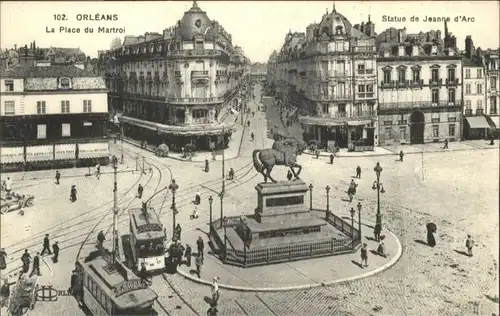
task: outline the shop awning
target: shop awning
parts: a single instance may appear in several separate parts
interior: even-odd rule
[[[362,120],[358,121],[349,121],[347,122],[349,126],[357,126],[366,125],[371,123],[371,120]]]
[[[490,123],[490,127],[496,129],[500,129],[500,116],[490,116],[489,119]]]
[[[486,116],[472,116],[468,117],[465,117],[465,118],[469,124],[470,128],[473,129],[479,129],[490,128],[490,126],[487,121],[485,117]]]
[[[327,126],[341,126],[345,124],[345,122],[340,122],[335,120],[331,118],[323,118],[307,116],[303,116],[299,118],[299,122],[302,124],[308,125]]]

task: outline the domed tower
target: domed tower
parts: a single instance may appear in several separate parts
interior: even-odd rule
[[[211,22],[206,13],[206,12],[201,10],[197,5],[197,1],[193,1],[193,6],[187,11],[185,13],[179,23],[179,33],[183,40],[188,41],[192,41],[196,35],[205,35],[205,34],[211,26]]]
[[[374,37],[375,35],[375,26],[371,21],[370,14],[368,17],[368,21],[365,25],[364,30],[364,34],[370,37]]]
[[[319,34],[320,38],[323,34],[330,36],[347,36],[351,35],[352,31],[352,26],[350,22],[341,14],[337,12],[334,5],[333,10],[330,14],[326,14],[323,18],[319,25]]]

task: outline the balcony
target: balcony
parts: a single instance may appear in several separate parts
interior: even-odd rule
[[[375,97],[375,93],[373,92],[366,92],[364,93],[357,93],[357,99],[370,99]]]
[[[209,71],[192,71],[191,74],[191,81],[198,84],[207,83],[208,83],[209,79]]]
[[[422,79],[418,79],[420,80],[410,81],[410,88],[415,89],[415,88],[420,89],[422,89],[424,82],[424,80]]]
[[[396,83],[396,88],[399,89],[407,89],[409,86],[409,80],[401,80],[403,81],[398,80]]]
[[[380,87],[382,90],[387,89],[394,89],[395,85],[395,81],[381,81],[380,86]]]
[[[312,96],[312,100],[315,101],[328,101],[332,102],[339,101],[344,101],[342,102],[348,101],[352,99],[352,95],[348,94],[345,94],[341,95],[336,95],[328,96],[326,95]]]
[[[374,69],[359,69],[357,70],[359,75],[373,75],[374,73]]]
[[[441,78],[437,79],[435,79],[431,78],[430,80],[429,78],[429,85],[431,88],[434,87],[441,87],[442,85],[442,80]]]
[[[374,46],[357,46],[355,47],[354,48],[354,52],[363,53],[376,53],[376,47]]]
[[[457,86],[459,83],[459,79],[457,78],[452,79],[448,78],[446,80],[446,86],[448,87],[453,86]]]
[[[457,100],[455,101],[445,101],[433,102],[429,101],[401,102],[389,102],[385,103],[383,102],[379,102],[379,110],[400,109],[413,109],[434,108],[450,106],[462,106],[462,100]]]
[[[331,114],[327,114],[323,113],[317,117],[321,118],[325,118],[338,119],[338,120],[354,118],[355,119],[367,119],[375,117],[376,115],[375,111],[354,111],[351,115],[347,112],[336,112]]]
[[[194,57],[198,58],[203,57],[213,57],[220,56],[222,55],[222,51],[218,50],[205,50],[198,49],[194,50],[181,50],[173,51],[169,52],[169,56],[172,58],[187,58]]]
[[[174,104],[208,104],[221,103],[225,100],[224,99],[223,97],[217,97],[197,98],[192,98],[188,97],[184,98],[172,97],[170,97],[166,99],[167,103]]]

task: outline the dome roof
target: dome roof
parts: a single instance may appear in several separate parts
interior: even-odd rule
[[[351,35],[352,31],[352,26],[350,22],[342,14],[338,13],[334,7],[332,12],[329,15],[328,13],[324,15],[322,20],[319,25],[319,37],[324,33],[330,36],[338,34],[337,30],[339,30],[339,34],[346,35]]]
[[[183,40],[187,40],[191,41],[195,35],[199,34],[204,35],[208,28],[211,28],[211,23],[206,13],[199,8],[195,0],[191,9],[186,11],[180,22],[180,28],[179,33]]]

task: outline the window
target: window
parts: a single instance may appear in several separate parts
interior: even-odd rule
[[[385,130],[385,139],[388,140],[392,140],[392,127],[386,127]]]
[[[322,105],[323,109],[322,109],[324,114],[329,114],[329,104],[324,104]]]
[[[14,81],[12,80],[5,80],[5,90],[6,92],[10,92],[14,91]]]
[[[439,80],[439,69],[432,69],[431,76],[432,82],[438,82]]]
[[[92,107],[91,100],[83,100],[83,112],[87,113],[91,113],[92,111]]]
[[[4,105],[5,109],[5,115],[15,115],[15,101],[5,101]]]
[[[470,79],[471,77],[471,71],[470,69],[466,69],[465,76],[466,79]]]
[[[391,74],[390,70],[384,70],[384,83],[389,84],[391,81]]]
[[[455,90],[454,88],[450,88],[448,91],[448,102],[450,103],[454,103],[455,101]]]
[[[208,116],[208,110],[204,109],[196,109],[192,111],[193,115],[193,118],[203,118]]]
[[[369,84],[370,85],[366,85],[366,92],[369,93],[373,93],[373,85]]]
[[[384,121],[384,125],[388,126],[391,125],[392,125],[392,121],[391,121],[387,120],[389,121]]]
[[[406,138],[406,127],[400,127],[400,140],[405,140]]]
[[[465,104],[466,102],[466,107],[467,109],[471,109],[471,102],[472,104],[471,100],[466,100]]]
[[[71,135],[71,124],[69,123],[63,123],[62,126],[62,131],[61,136],[64,137],[70,137]]]
[[[70,113],[70,105],[68,100],[63,100],[65,101],[61,101],[61,113]]]
[[[419,82],[420,80],[420,70],[415,70],[417,69],[413,70],[412,74],[412,78],[413,82]]]
[[[448,77],[449,81],[453,82],[454,80],[455,82],[455,69],[448,69]]]
[[[483,75],[482,74],[482,69],[477,69],[477,77],[478,79],[482,79]]]
[[[448,122],[456,122],[456,117],[448,117]]]
[[[466,84],[466,92],[465,93],[469,95],[470,93],[471,95],[471,84],[467,83],[469,84]]]
[[[439,103],[439,90],[437,89],[433,89],[432,92],[432,103]]]
[[[491,97],[490,100],[490,114],[497,114],[497,102],[496,97]]]
[[[455,124],[449,124],[449,135],[450,137],[454,137],[455,135]]]
[[[399,69],[398,72],[398,82],[400,83],[404,83],[406,79],[405,76],[406,74],[406,70],[404,69]]]
[[[63,89],[69,89],[70,87],[70,79],[68,78],[60,78],[60,88]]]
[[[46,125],[44,124],[41,124],[37,125],[37,139],[46,139]]]
[[[490,80],[490,87],[492,90],[496,90],[497,83],[496,81],[496,77],[491,77]]]
[[[482,101],[483,100],[479,99],[477,101],[477,107],[478,109],[482,109]]]
[[[476,86],[476,93],[478,94],[482,94],[482,84],[480,83],[479,82]]]
[[[37,114],[46,114],[46,102],[44,101],[37,101]]]
[[[365,91],[365,86],[363,85],[358,85],[358,93],[364,93]]]
[[[359,64],[357,65],[358,71],[362,71],[365,70],[365,65],[363,64]]]
[[[440,122],[440,118],[438,117],[434,118],[431,118],[431,122],[434,123],[439,123]]]
[[[439,126],[437,125],[433,125],[433,138],[439,138]]]

